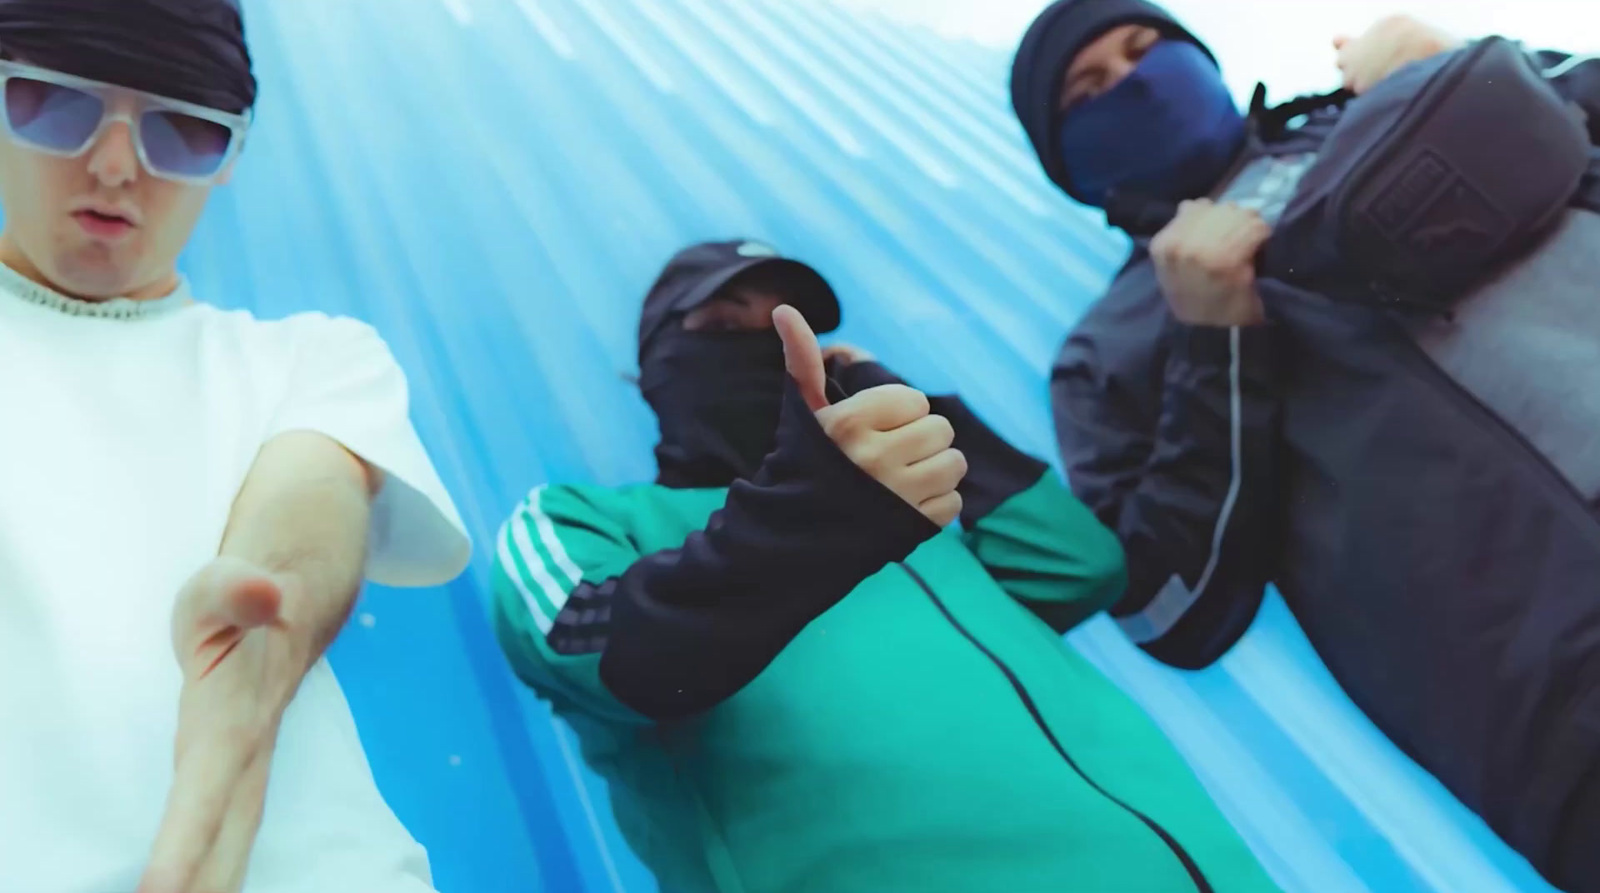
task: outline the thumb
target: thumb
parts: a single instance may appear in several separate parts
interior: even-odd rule
[[[777,307],[773,314],[773,323],[783,344],[786,368],[791,377],[797,382],[801,395],[811,411],[818,412],[830,406],[826,394],[826,378],[822,353],[815,334],[799,311],[787,305]]]
[[[246,631],[278,622],[283,596],[281,586],[269,576],[249,564],[220,557],[198,572],[185,586],[178,598],[173,615],[174,644],[183,659],[219,633],[227,631]]]
[[[173,647],[181,666],[211,671],[206,664],[221,650],[223,654],[252,629],[279,624],[283,603],[283,588],[273,578],[247,563],[229,559],[216,559],[189,580],[173,608]]]
[[[283,596],[282,589],[275,581],[264,575],[246,575],[235,579],[221,600],[214,618],[238,628],[247,630],[272,625],[278,621]]]

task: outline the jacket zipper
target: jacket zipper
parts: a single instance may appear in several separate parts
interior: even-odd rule
[[[1179,842],[1155,820],[1107,791],[1085,773],[1072,758],[1045,721],[1033,698],[1014,671],[961,624],[920,574],[908,565],[901,563],[901,567],[930,599],[949,624],[1003,673],[1042,734],[1074,773],[1104,798],[1133,816],[1156,834],[1181,863],[1199,893],[1216,893],[1195,861]]]

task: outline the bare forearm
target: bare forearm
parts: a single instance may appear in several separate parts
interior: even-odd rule
[[[235,500],[217,557],[198,570],[177,595],[173,611],[173,647],[183,673],[172,790],[140,892],[240,889],[260,822],[279,725],[305,676],[340,631],[358,592],[363,575],[370,502],[377,489],[377,474],[333,440],[312,432],[296,432],[275,437],[262,447]]]
[[[314,663],[340,633],[362,584],[373,481],[366,467],[336,444],[315,434],[293,434],[276,439],[263,450],[236,502],[219,555],[250,562],[271,575],[283,586],[281,618],[306,652],[307,663]]]

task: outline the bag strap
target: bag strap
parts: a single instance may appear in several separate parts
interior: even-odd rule
[[[1271,143],[1282,139],[1288,130],[1289,124],[1298,118],[1319,111],[1341,111],[1356,95],[1350,91],[1342,88],[1331,92],[1319,94],[1305,94],[1269,108],[1266,103],[1266,86],[1258,83],[1252,98],[1250,117],[1256,122],[1258,133],[1264,142]]]
[[[1269,108],[1266,101],[1267,91],[1265,84],[1258,83],[1253,94],[1248,114],[1254,134],[1261,142],[1269,144],[1283,139],[1293,121],[1310,113],[1327,110],[1340,111],[1355,97],[1349,90],[1341,89],[1328,93],[1303,95]],[[1177,212],[1178,203],[1113,190],[1108,196],[1105,207],[1107,222],[1138,240],[1151,238],[1172,221]]]

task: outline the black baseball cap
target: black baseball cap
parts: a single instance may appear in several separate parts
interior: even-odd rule
[[[682,250],[671,259],[647,294],[640,322],[639,339],[641,350],[672,316],[687,312],[702,304],[740,275],[759,268],[778,277],[786,300],[800,312],[818,334],[834,331],[841,324],[841,310],[836,294],[828,282],[812,267],[782,255],[770,244],[758,240],[742,239],[732,241],[700,243]]]

